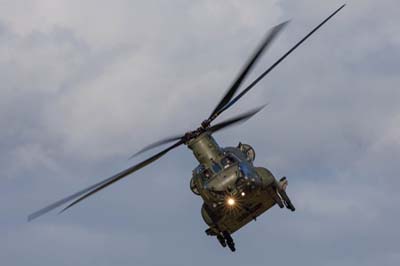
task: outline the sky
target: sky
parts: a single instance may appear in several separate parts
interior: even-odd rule
[[[148,1],[0,0],[0,256],[2,265],[117,265],[255,265],[372,265],[394,266],[400,263],[399,230],[400,214],[399,210],[400,102],[400,32],[399,1],[348,0],[346,7],[217,121],[223,120],[265,103],[269,106],[246,123],[214,135],[221,146],[236,146],[239,141],[252,145],[257,153],[255,165],[269,168],[276,177],[287,176],[289,182],[288,193],[296,207],[295,213],[275,207],[233,235],[237,250],[236,254],[220,247],[218,242],[204,233],[206,226],[200,215],[201,199],[190,192],[189,181],[196,162],[190,150],[180,147],[150,166],[115,184],[60,215],[55,211],[29,223],[25,220],[29,214],[55,201],[109,176],[149,156],[151,152],[130,161],[129,156],[147,144],[164,137],[196,128],[211,112],[258,43],[271,27],[289,19],[290,23],[252,71],[245,83],[249,83],[320,22],[344,2],[334,0],[320,1],[314,0],[292,1],[277,0],[231,1],[209,0],[181,1],[152,0]]]

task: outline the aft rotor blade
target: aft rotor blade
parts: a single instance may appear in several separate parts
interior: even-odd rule
[[[146,146],[128,158],[131,159],[136,156],[144,152],[159,146],[175,141],[183,138],[182,134],[181,136],[175,136],[164,139],[153,143]]]
[[[344,4],[334,12],[316,27],[311,31],[302,39],[287,52],[272,65],[256,79],[247,87],[239,94],[234,98],[226,105],[221,109],[217,112],[215,116],[217,116],[233,105],[235,103],[242,97],[261,80],[277,66],[289,55],[305,41],[329,20],[338,13],[341,9],[345,7],[345,4]]]
[[[121,179],[146,166],[155,161],[164,155],[171,150],[183,144],[182,139],[166,149],[139,163],[113,176],[91,186],[74,194],[56,202],[28,216],[28,222],[66,203],[79,197],[81,197],[69,205],[60,212],[62,212],[66,210],[79,202],[84,199],[104,188]]]
[[[287,25],[288,21],[287,21],[273,27],[268,33],[258,48],[245,66],[240,73],[235,81],[228,90],[209,117],[210,121],[215,120],[215,114],[227,104],[228,104],[236,92],[246,76],[253,66],[257,61],[260,57],[260,56],[272,42],[276,37],[281,30]]]
[[[249,119],[264,108],[267,105],[263,105],[263,106],[257,108],[240,115],[229,119],[225,121],[219,123],[215,125],[211,126],[209,130],[214,133],[215,132],[230,126],[232,126],[238,123],[243,122]]]

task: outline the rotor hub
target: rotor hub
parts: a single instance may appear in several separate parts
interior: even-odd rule
[[[208,129],[210,126],[211,120],[209,119],[204,120],[201,124],[201,127],[204,129]]]

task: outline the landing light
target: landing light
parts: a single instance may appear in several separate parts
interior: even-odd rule
[[[235,200],[233,198],[229,198],[227,199],[227,203],[230,207],[231,206],[235,205]]]

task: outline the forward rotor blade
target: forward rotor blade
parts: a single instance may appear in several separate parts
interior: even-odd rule
[[[104,188],[121,179],[146,166],[155,161],[164,155],[171,150],[183,144],[182,139],[171,146],[164,150],[143,161],[142,162],[131,167],[113,176],[93,185],[72,195],[67,197],[52,204],[36,212],[35,212],[28,216],[28,222],[66,203],[79,197],[81,197],[69,205],[60,212],[62,212],[66,210],[79,202],[84,199]]]
[[[128,158],[131,159],[136,156],[144,152],[159,146],[172,142],[183,138],[182,134],[181,136],[174,136],[158,141],[148,145],[143,148]]]
[[[76,193],[69,196],[56,202],[41,209],[33,213],[28,216],[28,221],[30,221],[60,206],[84,194],[104,183],[111,179],[113,177],[111,177],[107,179],[97,183]]]
[[[255,52],[243,69],[240,73],[235,81],[228,90],[225,95],[218,104],[214,110],[211,114],[209,118],[211,121],[215,119],[215,114],[227,104],[228,104],[234,95],[244,79],[255,63],[256,63],[260,56],[272,42],[276,37],[281,30],[287,25],[288,21],[287,21],[273,27],[268,33],[265,38]]]
[[[242,97],[261,80],[277,66],[289,55],[305,41],[314,33],[343,8],[345,7],[345,4],[344,4],[334,12],[316,27],[311,31],[302,39],[272,65],[256,79],[247,87],[239,94],[234,98],[226,105],[215,114],[215,116],[217,116],[233,105],[235,103]]]
[[[220,130],[238,123],[243,122],[249,119],[264,108],[267,105],[263,105],[263,106],[257,108],[240,115],[235,117],[219,123],[213,126],[211,126],[209,130],[214,133]]]
[[[71,207],[75,205],[84,199],[103,189],[108,186],[114,183],[136,171],[146,166],[155,161],[167,153],[171,150],[179,146],[184,143],[182,139],[171,146],[156,154],[144,161],[123,171],[116,175],[110,180],[107,181],[88,193],[84,195],[70,204],[66,207],[59,213],[61,213],[65,211]]]

